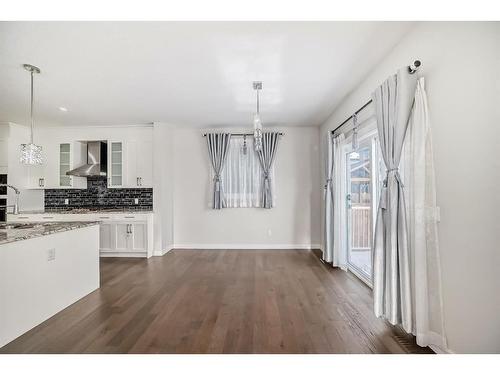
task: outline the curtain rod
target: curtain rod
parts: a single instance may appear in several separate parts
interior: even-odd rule
[[[421,61],[419,60],[415,60],[412,64],[408,66],[408,71],[410,74],[414,74],[418,69],[421,65]],[[344,125],[349,121],[352,119],[353,115],[349,116],[349,117],[333,130],[332,129],[331,134],[333,134]],[[369,101],[364,104],[364,105],[354,112],[355,115],[357,115],[363,110],[370,104],[372,103],[372,102],[371,98]]]
[[[242,136],[253,136],[253,133],[231,133],[231,136],[237,136],[235,137]],[[285,134],[281,132],[277,133],[281,136],[282,136]],[[204,132],[203,137],[206,137],[207,133],[205,133]]]

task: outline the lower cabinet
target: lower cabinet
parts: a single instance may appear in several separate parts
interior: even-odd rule
[[[100,224],[100,249],[101,253],[120,253],[124,255],[135,256],[145,256],[148,247],[147,240],[147,222],[105,222]]]
[[[44,213],[42,214],[26,214],[16,215],[8,214],[8,222],[46,222],[69,221],[100,221],[100,244],[99,248],[101,257],[149,257],[153,255],[153,213],[126,213],[128,214],[105,213],[75,214]]]

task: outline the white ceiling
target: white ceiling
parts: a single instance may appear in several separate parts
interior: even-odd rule
[[[159,121],[188,126],[248,126],[255,107],[255,95],[251,86],[253,80],[263,80],[261,115],[264,125],[299,126],[317,125],[323,122],[341,100],[400,39],[415,24],[408,22],[0,22],[0,120],[27,124],[29,117],[29,75],[20,64],[27,63],[39,66],[43,73],[35,77],[36,113],[37,123],[56,125],[92,125],[137,124]],[[61,112],[58,107],[66,107],[69,111]]]

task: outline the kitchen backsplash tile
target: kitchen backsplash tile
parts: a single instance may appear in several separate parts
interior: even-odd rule
[[[87,189],[45,189],[45,208],[69,208],[121,208],[126,207],[132,209],[136,208],[141,210],[153,208],[153,188],[126,189],[108,188],[106,178],[90,177],[87,180]],[[68,199],[69,204],[65,205],[65,199]],[[139,204],[134,204],[137,197]]]

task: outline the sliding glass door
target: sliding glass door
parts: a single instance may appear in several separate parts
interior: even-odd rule
[[[373,234],[375,221],[376,203],[378,199],[379,181],[378,177],[380,174],[378,170],[379,164],[377,139],[375,135],[365,137],[361,142],[357,150],[346,150],[346,178],[347,240],[347,252],[348,268],[371,287],[372,283],[372,260]]]

